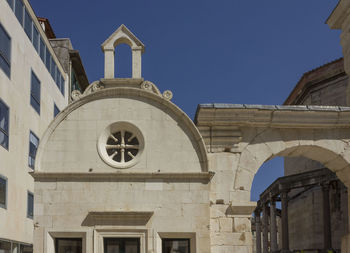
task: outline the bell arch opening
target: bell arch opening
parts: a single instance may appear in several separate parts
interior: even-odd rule
[[[115,75],[116,78],[132,78],[132,50],[130,45],[125,42],[116,43],[114,59]]]

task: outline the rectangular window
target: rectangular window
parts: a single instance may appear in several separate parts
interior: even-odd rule
[[[20,252],[18,253],[33,253],[33,246],[31,245],[25,245],[21,244],[20,247]]]
[[[0,175],[0,206],[1,208],[5,208],[6,210],[7,204],[7,178],[4,177]]]
[[[7,149],[8,149],[9,143],[9,108],[5,105],[7,104],[3,103],[0,99],[0,145]]]
[[[33,219],[33,218],[34,212],[33,214],[34,208],[34,197],[33,193],[32,193],[28,191],[27,196],[27,217]]]
[[[23,20],[24,6],[22,0],[15,0],[15,14],[18,20],[22,27],[23,27]]]
[[[6,241],[0,240],[0,252],[3,253],[11,253],[11,243]]]
[[[40,37],[40,56],[44,64],[45,64],[45,57],[46,47],[44,42],[41,36]]]
[[[60,90],[63,96],[65,96],[65,82],[61,74],[60,77]]]
[[[33,108],[40,114],[40,91],[41,85],[39,80],[36,75],[32,72],[31,79],[31,97],[30,102]]]
[[[11,39],[10,37],[2,25],[0,23],[0,67],[9,78],[10,78],[11,68]]]
[[[51,57],[48,47],[46,47],[46,67],[49,72],[50,72]]]
[[[104,238],[104,252],[109,253],[119,252],[132,253],[140,253],[140,239],[138,238],[111,238],[108,237]]]
[[[162,253],[171,253],[175,252],[180,253],[190,253],[190,239],[162,239]]]
[[[13,10],[13,0],[7,0],[8,3],[11,9]]]
[[[32,20],[29,13],[28,12],[26,8],[24,10],[25,15],[24,16],[24,28],[25,32],[30,40],[31,42],[32,40]]]
[[[34,25],[33,23],[33,37],[32,42],[34,47],[39,54],[39,33],[35,26]]]
[[[51,75],[53,79],[54,80],[55,80],[56,72],[57,67],[55,62],[53,58],[51,57],[50,56],[51,62]]]
[[[55,253],[82,253],[82,239],[80,238],[56,238],[55,241],[55,249],[56,247]]]
[[[34,169],[35,161],[36,154],[39,143],[39,139],[35,134],[30,131],[29,142],[29,155],[28,164],[30,168]]]
[[[56,64],[55,69],[55,76],[54,80],[59,89],[60,89],[59,80],[59,75],[60,73],[58,68]]]
[[[54,102],[54,118],[58,115],[60,111],[56,104]]]

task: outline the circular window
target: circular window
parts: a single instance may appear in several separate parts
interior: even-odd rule
[[[143,150],[144,144],[143,136],[137,127],[130,123],[126,122],[119,122],[109,125],[101,135],[98,141],[98,150],[101,157],[105,162],[111,166],[118,168],[127,168],[132,166],[136,164],[139,160],[139,158]]]

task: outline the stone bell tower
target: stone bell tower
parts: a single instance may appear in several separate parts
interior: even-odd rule
[[[114,75],[115,49],[118,45],[124,43],[130,46],[132,51],[132,78],[141,78],[141,55],[144,53],[145,47],[143,43],[123,24],[101,45],[102,50],[104,53],[105,58],[104,79],[114,79],[115,77]]]

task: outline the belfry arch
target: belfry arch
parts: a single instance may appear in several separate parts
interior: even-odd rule
[[[101,45],[102,50],[104,54],[105,60],[105,66],[104,79],[115,79],[115,65],[114,67],[115,60],[115,49],[118,45],[122,44],[126,44],[130,46],[132,53],[132,78],[141,78],[141,67],[142,62],[141,59],[141,55],[144,53],[145,47],[143,43],[123,24]]]

